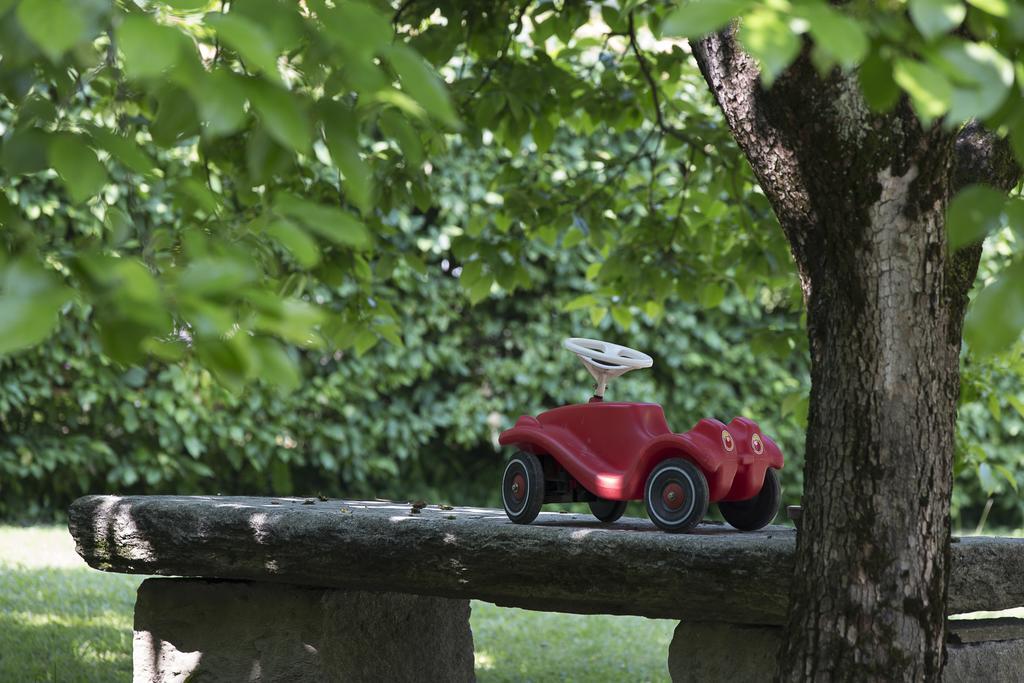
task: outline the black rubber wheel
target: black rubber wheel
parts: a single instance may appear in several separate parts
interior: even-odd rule
[[[745,531],[752,531],[760,529],[772,522],[776,517],[779,507],[781,495],[781,489],[777,473],[774,469],[769,468],[765,473],[764,482],[760,492],[754,497],[744,501],[721,502],[717,505],[726,522],[737,529]]]
[[[599,498],[589,502],[589,506],[592,513],[598,520],[604,523],[612,523],[619,519],[624,513],[626,509],[628,501],[618,501]]]
[[[705,516],[708,506],[709,494],[707,482],[701,470],[694,464],[684,459],[674,458],[658,463],[648,477],[644,491],[644,501],[648,515],[655,525],[667,532],[676,533],[688,531],[695,527]]]
[[[509,461],[504,471],[502,483],[502,495],[503,505],[507,515],[512,522],[520,524],[528,524],[536,518],[543,504],[545,489],[545,481],[542,463],[536,455],[518,451]]]

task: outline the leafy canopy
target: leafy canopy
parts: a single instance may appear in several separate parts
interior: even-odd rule
[[[554,4],[404,3],[397,11],[384,3],[264,0],[123,3],[54,1],[46,6],[26,1],[0,6],[3,58],[0,62],[0,172],[6,180],[1,212],[3,255],[0,319],[6,320],[0,353],[24,348],[46,338],[72,300],[87,306],[107,356],[126,364],[194,355],[231,387],[260,376],[293,387],[299,381],[292,347],[366,351],[382,339],[401,346],[396,279],[408,271],[426,274],[422,240],[442,240],[470,302],[534,285],[526,240],[570,249],[586,244],[586,283],[569,309],[586,309],[595,325],[608,315],[622,328],[642,313],[657,319],[669,298],[715,307],[733,290],[754,299],[764,294],[788,305],[797,301],[784,244],[769,230],[734,231],[771,217],[680,43],[659,43],[652,32],[662,9]],[[481,196],[466,196],[466,219],[435,238],[420,232],[440,211],[431,186],[433,166],[448,145],[494,147],[506,162]],[[573,148],[566,157],[550,152],[556,135],[617,136],[612,147]],[[61,189],[57,200],[43,203],[27,188],[53,182]],[[396,209],[411,209],[423,219],[410,225],[396,220]],[[342,296],[317,297],[321,285]]]
[[[906,92],[924,123],[954,126],[977,117],[1021,147],[1021,97],[1017,85],[1018,5],[1005,2],[866,2],[698,0],[673,7],[644,2],[401,2],[246,0],[218,3],[199,0],[8,0],[0,3],[0,173],[6,190],[0,195],[0,353],[13,352],[44,340],[72,301],[85,305],[107,355],[125,364],[193,355],[231,387],[261,376],[292,388],[299,382],[295,349],[367,351],[381,340],[403,344],[396,279],[409,270],[428,277],[423,241],[443,245],[470,302],[535,287],[526,241],[570,249],[586,244],[585,278],[567,310],[585,310],[595,325],[607,317],[624,329],[640,314],[657,321],[669,299],[715,308],[733,292],[768,306],[796,307],[799,301],[785,244],[771,227],[771,213],[692,65],[685,41],[737,19],[741,42],[759,62],[768,87],[810,41],[813,62],[823,71],[856,68],[868,105],[884,110]],[[421,232],[442,210],[432,188],[434,166],[449,146],[494,147],[506,160],[481,196],[465,196],[466,218],[433,236]],[[966,327],[973,348],[998,350],[1018,336],[1024,313],[1017,268],[1008,267],[983,291]],[[950,208],[951,249],[973,241],[1017,218],[1016,200],[981,189],[959,196]],[[556,136],[615,135],[616,145],[552,152]],[[55,182],[60,199],[43,203],[21,188]],[[409,209],[421,220],[403,224],[395,211]],[[331,288],[331,299],[314,294],[319,286]]]
[[[149,355],[171,360],[193,352],[231,386],[260,375],[294,387],[298,371],[288,346],[368,348],[380,337],[398,340],[393,305],[372,299],[371,260],[397,230],[385,220],[390,199],[374,193],[372,162],[390,172],[394,183],[423,182],[422,151],[443,144],[439,132],[460,126],[445,88],[423,57],[394,37],[388,13],[363,3],[244,1],[230,4],[192,1],[111,3],[100,0],[0,2],[0,129],[3,133],[0,161],[6,191],[0,194],[3,249],[0,253],[0,354],[33,345],[48,336],[72,297],[89,306],[107,356],[128,364]],[[310,282],[331,278],[350,281],[363,291],[330,310],[306,295]],[[39,205],[29,187],[55,181],[64,189],[57,202]],[[389,254],[392,268],[403,262],[423,266],[394,247]],[[324,161],[313,169],[301,163],[312,158]]]
[[[768,87],[800,53],[803,35],[813,43],[809,57],[823,75],[835,69],[855,69],[867,104],[878,112],[890,109],[905,93],[923,125],[940,125],[953,129],[977,119],[988,129],[1007,136],[1019,161],[1024,163],[1024,96],[1021,89],[1024,66],[1018,54],[1024,45],[1024,4],[1009,0],[886,0],[878,3],[859,0],[838,6],[821,0],[691,0],[671,12],[662,26],[664,35],[696,38],[723,27],[735,19],[740,43],[760,64],[762,82]],[[990,281],[978,296],[966,320],[965,335],[971,349],[985,353],[1007,350],[1024,328],[1024,252]],[[1015,246],[1024,234],[1024,217],[1019,198],[983,185],[964,189],[950,204],[946,228],[951,252],[974,243],[1008,225],[1013,228]]]

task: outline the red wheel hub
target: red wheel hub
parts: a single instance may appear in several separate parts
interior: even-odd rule
[[[662,494],[662,500],[665,506],[671,510],[676,510],[683,506],[685,498],[685,493],[682,486],[679,483],[671,482],[664,487]]]
[[[525,477],[520,473],[518,473],[513,476],[511,487],[511,492],[514,499],[518,501],[522,500],[526,494],[526,482]]]

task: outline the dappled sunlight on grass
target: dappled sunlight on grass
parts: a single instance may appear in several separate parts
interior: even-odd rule
[[[0,528],[0,682],[57,681],[105,682],[131,680],[132,613],[137,587],[144,577],[104,573],[90,569],[75,553],[73,541],[64,527]],[[667,681],[667,654],[675,622],[631,617],[569,615],[500,608],[474,600],[472,616],[477,677],[484,683],[506,681]]]
[[[668,681],[667,656],[675,621],[626,616],[557,614],[497,607],[492,604],[472,601],[472,629],[477,656],[476,674],[482,683],[507,681]]]
[[[74,541],[66,527],[58,526],[39,527],[41,526],[25,527],[0,526],[0,567],[7,565],[18,565],[24,567],[50,567],[87,568],[86,563],[76,554]]]
[[[492,656],[486,652],[475,648],[474,655],[474,667],[477,672],[490,670],[494,668],[494,660]]]
[[[0,681],[110,681],[131,680],[132,611],[136,589],[142,577],[105,574],[89,569],[74,552],[74,545],[66,529],[60,527],[26,528],[0,527]]]

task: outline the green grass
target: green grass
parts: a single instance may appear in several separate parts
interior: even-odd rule
[[[0,527],[0,681],[109,682],[131,680],[132,614],[136,589],[143,577],[102,573],[88,568],[76,554],[66,527]],[[674,622],[631,617],[565,615],[501,608],[474,600],[471,610],[478,679],[483,683],[506,681],[663,681],[668,679],[666,659]]]

